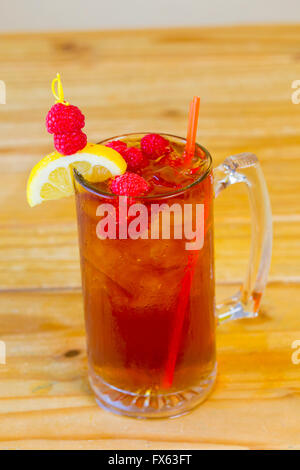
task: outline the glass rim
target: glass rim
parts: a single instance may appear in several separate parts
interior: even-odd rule
[[[205,154],[207,162],[207,169],[194,181],[186,186],[182,188],[159,194],[151,195],[135,196],[134,199],[143,199],[152,200],[168,198],[184,193],[188,190],[197,185],[206,178],[209,174],[211,170],[212,166],[212,158],[210,152],[203,146],[196,142],[196,147],[200,148]],[[99,196],[106,198],[119,197],[119,195],[104,191],[96,187],[93,183],[89,182],[81,175],[79,171],[74,168],[73,171],[76,181],[88,191]],[[129,133],[113,136],[102,140],[96,143],[101,144],[114,140],[119,140],[126,137],[141,134],[146,135],[154,132],[132,132]],[[165,137],[172,137],[180,140],[184,143],[186,143],[186,138],[174,134],[162,133],[158,134]]]

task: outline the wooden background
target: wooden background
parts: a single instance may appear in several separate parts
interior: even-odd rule
[[[292,363],[292,343],[300,338],[299,306],[300,294],[299,238],[300,230],[299,191],[300,105],[291,104],[291,82],[300,78],[300,25],[157,30],[148,31],[2,35],[0,43],[0,78],[7,84],[7,104],[0,106],[0,338],[7,346],[7,365],[0,365],[0,449],[49,448],[102,449],[184,448],[300,449],[300,366]],[[58,70],[62,74],[66,98],[85,112],[87,124],[86,129],[90,141],[129,131],[148,130],[185,134],[189,101],[194,94],[202,96],[201,113],[198,140],[210,149],[216,166],[228,155],[246,150],[255,152],[261,161],[270,192],[274,219],[274,249],[268,288],[263,299],[260,318],[221,325],[218,331],[218,352],[219,372],[217,386],[208,401],[190,414],[175,420],[141,421],[116,416],[98,408],[87,383],[86,360],[74,202],[72,198],[30,209],[25,202],[25,185],[31,167],[43,156],[52,150],[52,141],[44,126],[45,114],[53,102],[50,90],[51,81]],[[216,202],[216,262],[219,297],[233,292],[243,277],[249,246],[249,214],[245,190],[237,185],[223,193]]]

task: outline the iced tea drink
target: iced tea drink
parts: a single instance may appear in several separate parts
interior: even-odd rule
[[[197,145],[194,158],[186,168],[181,165],[186,140],[177,137],[165,136],[170,142],[171,151],[166,156],[149,161],[140,173],[151,186],[150,192],[144,197],[128,198],[128,207],[134,203],[142,203],[149,213],[153,204],[165,204],[163,212],[174,204],[184,214],[184,205],[202,205],[203,245],[200,249],[186,249],[187,240],[182,229],[182,239],[173,236],[178,225],[185,221],[170,211],[170,239],[163,238],[161,226],[157,238],[151,238],[150,223],[144,231],[144,238],[130,239],[121,239],[119,231],[121,222],[117,220],[116,239],[100,239],[97,229],[100,220],[98,206],[112,203],[117,208],[119,198],[111,193],[107,182],[91,184],[85,181],[77,172],[75,182],[85,314],[88,349],[89,377],[99,403],[113,411],[132,416],[161,417],[180,414],[187,411],[205,398],[212,387],[216,375],[215,341],[213,226],[213,191],[210,154],[204,149]],[[133,134],[118,138],[129,146],[139,148],[143,134]],[[125,223],[130,224],[130,216]]]
[[[186,140],[175,136],[152,134],[131,134],[108,139],[99,145],[89,142],[84,132],[85,118],[79,108],[65,101],[60,74],[52,82],[52,91],[56,101],[45,117],[47,130],[54,138],[53,143],[56,150],[43,158],[33,167],[28,179],[26,192],[28,204],[32,207],[43,202],[63,198],[74,194],[75,187],[88,349],[89,379],[100,405],[112,411],[135,417],[161,417],[181,415],[205,399],[213,385],[216,374],[215,341],[215,317],[219,322],[257,316],[261,298],[266,285],[272,250],[272,217],[269,197],[262,170],[256,155],[246,152],[228,157],[214,171],[213,183],[210,153],[196,143],[200,98],[195,95],[190,104]],[[214,284],[213,223],[213,198],[231,185],[242,182],[248,190],[252,224],[251,250],[245,278],[234,295],[215,307]]]

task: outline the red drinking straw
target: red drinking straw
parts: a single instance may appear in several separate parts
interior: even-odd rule
[[[192,281],[194,275],[194,271],[198,255],[198,253],[194,254],[189,254],[184,276],[183,277],[176,311],[174,317],[174,328],[169,347],[169,353],[166,364],[165,374],[163,380],[163,388],[169,388],[172,386],[174,376],[174,372],[181,340],[183,324],[184,322],[185,312],[188,304]]]
[[[162,384],[164,388],[171,388],[173,381],[175,368],[179,350],[186,309],[188,305],[189,298],[196,262],[198,258],[198,252],[188,254],[188,259],[182,280],[177,307],[174,317],[174,327],[169,346],[169,350]],[[188,166],[194,156],[198,121],[200,104],[200,98],[196,95],[190,104],[188,123],[187,139],[185,151],[185,165]]]
[[[188,121],[188,126],[185,153],[185,164],[188,165],[194,156],[196,139],[197,130],[199,113],[200,105],[200,97],[194,95],[194,97],[190,104],[189,114]]]

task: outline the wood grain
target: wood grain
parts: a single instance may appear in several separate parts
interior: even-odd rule
[[[262,26],[132,31],[2,35],[0,43],[1,78],[7,85],[7,104],[0,106],[0,337],[7,344],[7,365],[0,365],[0,449],[148,449],[228,448],[253,449],[300,449],[300,414],[299,391],[300,366],[292,363],[292,342],[300,339],[299,304],[300,261],[299,238],[300,230],[299,183],[300,107],[291,102],[291,82],[300,78],[300,25]],[[30,167],[52,149],[51,139],[44,129],[45,113],[52,103],[50,84],[57,71],[62,74],[67,97],[85,111],[89,138],[93,142],[118,133],[140,130],[156,130],[184,135],[189,101],[195,93],[201,96],[201,113],[198,140],[210,149],[216,166],[228,155],[246,150],[256,152],[261,162],[270,192],[274,223],[274,246],[269,285],[263,299],[260,315],[256,320],[224,324],[218,330],[218,351],[219,373],[216,387],[209,400],[192,413],[176,420],[138,421],[111,415],[97,407],[87,382],[85,343],[74,203],[72,198],[30,209],[25,202],[25,187]],[[250,239],[249,212],[245,190],[237,185],[220,196],[216,202],[216,262],[219,298],[234,291],[243,277]]]

